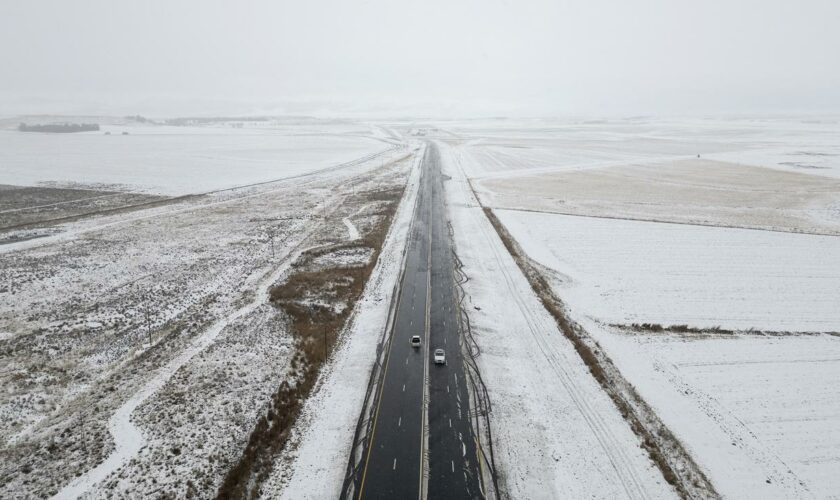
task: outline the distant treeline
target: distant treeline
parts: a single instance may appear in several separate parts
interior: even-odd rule
[[[28,132],[64,133],[69,133],[91,131],[99,131],[100,127],[99,124],[79,124],[69,123],[55,124],[33,125],[28,125],[25,123],[21,123],[18,128],[19,131]]]

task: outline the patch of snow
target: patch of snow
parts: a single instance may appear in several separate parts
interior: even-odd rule
[[[353,223],[349,218],[350,217],[346,217],[342,219],[344,224],[347,228],[348,232],[348,240],[353,241],[359,239],[360,235],[359,231]]]

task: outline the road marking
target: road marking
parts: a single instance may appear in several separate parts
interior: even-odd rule
[[[447,385],[447,393],[450,393],[450,387],[451,386]]]
[[[451,429],[452,425],[451,418],[447,420],[449,420],[449,426]]]
[[[454,461],[451,461],[451,467],[453,474],[454,472]]]
[[[395,470],[396,468],[396,464],[397,460],[398,459],[394,458],[392,470]]]
[[[409,360],[408,356],[406,359],[406,363],[405,364],[407,365],[409,361]]]
[[[401,417],[400,415],[398,422],[398,427],[402,426],[401,425]]]
[[[402,389],[403,392],[405,392],[405,384],[403,384]]]

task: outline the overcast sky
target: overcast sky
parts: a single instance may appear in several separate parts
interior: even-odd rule
[[[840,1],[834,0],[509,0],[308,0],[304,1],[116,0],[0,0],[0,115],[34,112],[138,113],[156,115],[231,113],[288,113],[453,116],[517,115],[521,116],[653,114],[706,114],[724,112],[840,112]]]

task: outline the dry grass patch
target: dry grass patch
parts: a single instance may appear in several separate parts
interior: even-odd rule
[[[239,460],[226,476],[217,494],[217,498],[257,498],[261,493],[261,486],[272,470],[274,457],[283,449],[303,404],[314,386],[321,368],[328,358],[346,325],[355,304],[362,294],[366,283],[377,261],[399,201],[402,197],[403,188],[395,188],[361,193],[355,201],[378,201],[377,222],[365,230],[360,239],[350,242],[336,242],[302,253],[285,281],[270,290],[270,301],[286,313],[295,341],[295,353],[291,360],[291,379],[282,383],[273,396],[265,413],[258,421]],[[313,266],[313,259],[348,248],[370,248],[373,255],[364,266]],[[340,217],[327,219],[326,224],[342,224]]]

